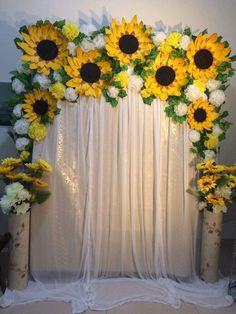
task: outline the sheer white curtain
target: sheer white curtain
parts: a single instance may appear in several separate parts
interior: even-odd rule
[[[184,301],[211,307],[231,305],[232,299],[226,296],[226,282],[222,281],[215,285],[207,285],[198,280],[195,274],[196,245],[198,213],[195,199],[185,191],[192,185],[195,174],[194,167],[189,166],[192,161],[187,134],[187,127],[174,124],[165,116],[163,103],[155,100],[151,106],[144,105],[140,96],[133,91],[129,91],[128,96],[122,100],[116,108],[112,108],[103,98],[96,100],[92,98],[81,97],[76,105],[65,102],[59,103],[61,114],[57,116],[45,140],[34,146],[34,158],[42,157],[53,164],[55,173],[49,178],[52,195],[44,205],[34,207],[31,217],[31,247],[30,265],[32,277],[37,283],[31,282],[27,291],[15,294],[7,291],[4,304],[15,302],[27,302],[46,299],[72,301],[74,313],[79,313],[89,307],[93,309],[107,309],[130,300],[147,300],[161,302],[177,307]]]

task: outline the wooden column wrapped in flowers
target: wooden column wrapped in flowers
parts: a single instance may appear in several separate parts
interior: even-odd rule
[[[219,263],[219,259],[223,213],[226,213],[228,204],[236,201],[236,165],[232,166],[216,165],[213,159],[197,164],[197,167],[200,171],[200,178],[197,182],[198,190],[198,194],[200,201],[198,206],[200,210],[204,210],[204,214],[202,230],[201,261],[201,272],[200,270],[201,277],[204,281],[213,283],[218,280]]]
[[[42,180],[43,172],[51,172],[52,170],[51,166],[45,161],[41,159],[34,163],[25,163],[21,158],[7,158],[0,161],[0,173],[1,177],[6,184],[5,191],[5,195],[1,198],[0,203],[3,213],[9,215],[9,231],[11,235],[11,238],[9,246],[9,266],[8,287],[11,289],[15,289],[20,290],[26,288],[28,280],[29,238],[30,216],[30,211],[34,202],[41,203],[45,201],[49,197],[50,193],[44,189],[49,184]]]

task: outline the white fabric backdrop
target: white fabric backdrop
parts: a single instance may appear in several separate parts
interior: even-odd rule
[[[60,299],[73,302],[73,313],[78,313],[89,307],[93,309],[107,309],[130,300],[146,300],[163,302],[178,307],[181,300],[211,307],[219,307],[231,304],[233,298],[226,296],[226,282],[222,281],[215,285],[207,285],[198,280],[195,275],[196,245],[198,213],[194,198],[186,192],[195,175],[194,167],[190,167],[192,157],[189,151],[189,144],[186,125],[180,126],[172,123],[164,114],[164,103],[155,100],[151,106],[144,105],[140,96],[131,90],[115,109],[106,103],[103,97],[99,100],[92,98],[81,97],[77,105],[64,102],[58,103],[62,110],[49,131],[47,138],[34,147],[34,159],[41,157],[52,163],[55,172],[49,178],[52,195],[44,205],[34,207],[31,217],[31,273],[36,283],[31,283],[27,291],[15,294],[8,290],[1,304],[8,304],[13,302],[29,302],[37,299]]]

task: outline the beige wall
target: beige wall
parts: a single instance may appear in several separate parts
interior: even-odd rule
[[[125,18],[129,19],[135,14],[146,23],[157,29],[165,27],[167,31],[175,29],[179,30],[187,25],[192,27],[196,31],[208,28],[210,33],[216,32],[224,36],[229,42],[236,55],[236,39],[235,35],[236,23],[235,12],[236,14],[236,0],[128,0],[120,0],[116,1],[108,0],[39,0],[0,0],[0,37],[1,41],[0,58],[0,81],[10,81],[9,71],[14,69],[18,61],[19,53],[16,49],[13,41],[14,37],[18,36],[17,31],[19,27],[30,22],[34,22],[38,19],[44,19],[48,18],[53,20],[65,18],[70,21],[82,23],[92,22],[99,27],[108,23],[112,17],[119,19],[124,16]],[[221,150],[219,158],[220,162],[231,163],[236,163],[236,76],[231,80],[231,85],[227,91],[227,102],[224,108],[230,112],[230,120],[235,123],[228,133],[227,138],[221,145]],[[1,142],[1,151],[5,152],[7,145],[3,147]],[[2,137],[5,131],[0,130],[0,136]],[[226,228],[231,231],[232,227]]]

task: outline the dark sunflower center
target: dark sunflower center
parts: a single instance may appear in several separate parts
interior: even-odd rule
[[[45,60],[46,61],[52,60],[56,58],[58,54],[58,48],[55,42],[50,40],[41,40],[37,45],[37,53],[41,59]]]
[[[137,39],[134,35],[129,35],[123,35],[119,40],[119,47],[122,52],[126,54],[131,54],[135,53],[138,49],[139,47],[139,43]]]
[[[175,72],[171,67],[167,66],[161,66],[156,72],[155,76],[157,83],[163,86],[167,86],[171,84],[175,79],[176,74],[175,73]]]
[[[199,108],[195,110],[194,115],[194,120],[198,122],[204,122],[206,119],[207,115],[205,110],[201,108]]]
[[[47,102],[43,100],[37,100],[33,105],[34,112],[39,115],[44,115],[48,112],[49,106]]]
[[[196,66],[200,69],[207,69],[212,65],[213,61],[213,56],[211,52],[209,50],[205,49],[200,49],[202,50],[197,51],[195,55],[194,56],[194,61]]]
[[[94,83],[98,81],[100,79],[101,75],[101,71],[98,65],[94,63],[87,63],[81,66],[80,73],[82,80],[88,83]]]

